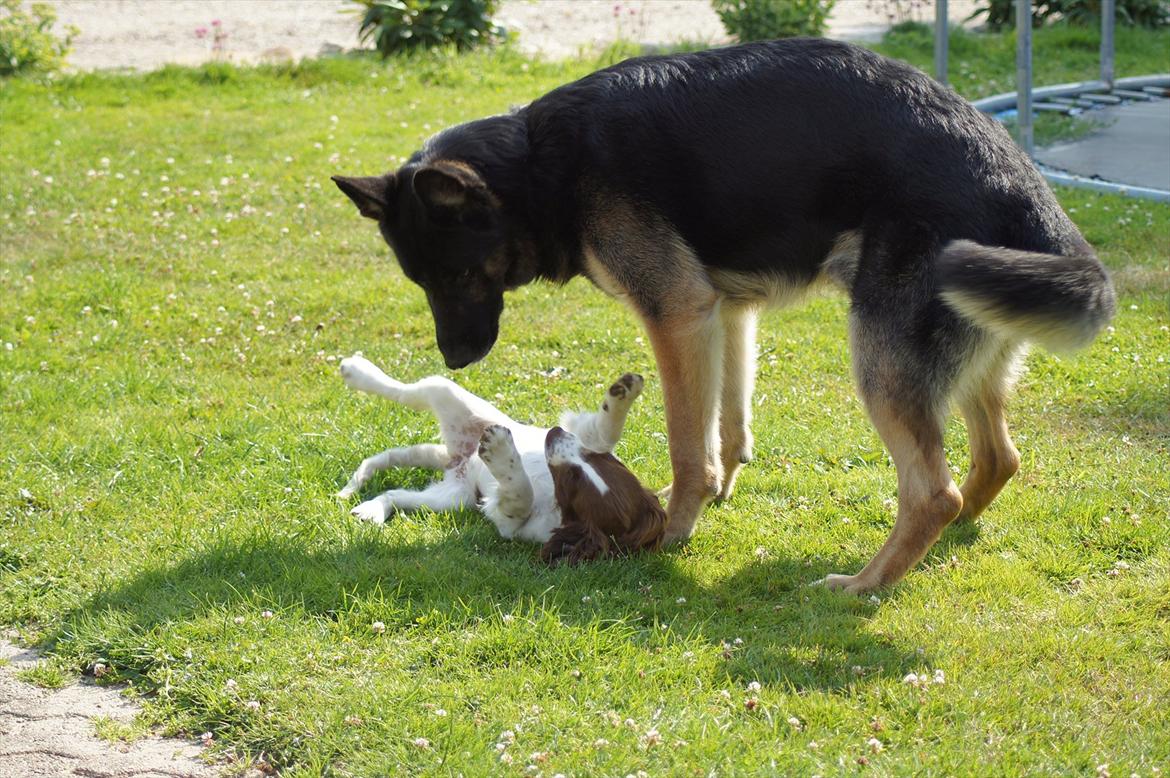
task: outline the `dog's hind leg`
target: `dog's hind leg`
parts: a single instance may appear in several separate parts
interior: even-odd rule
[[[750,429],[752,396],[756,369],[756,327],[757,311],[754,307],[734,306],[725,301],[721,308],[724,337],[722,393],[720,408],[720,456],[722,464],[722,484],[718,499],[725,500],[731,496],[739,472],[743,465],[751,461],[753,441]]]
[[[421,444],[407,447],[393,448],[364,459],[347,483],[336,495],[341,498],[347,498],[358,492],[375,473],[397,467],[442,470],[452,458],[445,446],[436,444]]]
[[[599,411],[591,412],[567,413],[561,418],[561,426],[573,433],[580,439],[583,447],[599,453],[611,453],[620,438],[630,408],[633,402],[642,392],[645,380],[639,374],[625,373],[610,387]]]
[[[822,582],[830,588],[859,593],[895,584],[920,560],[962,508],[963,497],[950,475],[943,446],[943,413],[951,369],[922,358],[907,341],[906,333],[915,331],[904,318],[861,317],[855,313],[850,317],[854,364],[861,396],[873,423],[891,455],[897,471],[898,507],[894,527],[881,549],[858,575],[829,575]]]
[[[960,488],[963,498],[963,507],[957,519],[966,520],[975,518],[985,509],[1019,468],[1020,457],[1010,437],[1004,415],[1004,404],[1014,372],[1014,365],[1019,349],[1013,346],[1000,346],[991,363],[971,389],[960,394],[958,403],[967,425],[971,458],[970,471]]]

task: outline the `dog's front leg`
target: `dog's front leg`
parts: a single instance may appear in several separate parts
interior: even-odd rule
[[[678,310],[645,319],[646,327],[655,356],[663,389],[673,480],[668,503],[667,543],[684,539],[692,534],[700,512],[719,492],[722,475],[719,451],[719,402],[722,372],[723,333],[718,298],[712,293]]]

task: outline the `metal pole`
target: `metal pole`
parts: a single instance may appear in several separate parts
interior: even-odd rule
[[[1116,0],[1102,0],[1101,5],[1102,23],[1100,61],[1100,78],[1109,88],[1113,88],[1115,75],[1114,66],[1114,53],[1115,49],[1114,36],[1116,5]]]
[[[948,0],[936,0],[935,39],[934,44],[934,67],[936,80],[943,84],[947,84],[948,76]]]
[[[1031,0],[1015,0],[1016,6],[1017,56],[1016,78],[1017,85],[1018,143],[1031,158],[1033,151],[1032,71],[1032,17]]]

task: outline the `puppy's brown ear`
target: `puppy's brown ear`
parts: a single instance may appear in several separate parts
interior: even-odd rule
[[[397,177],[393,172],[383,176],[369,177],[355,177],[335,176],[331,177],[340,190],[350,198],[363,216],[379,221],[390,209],[397,187]]]
[[[552,536],[541,549],[540,558],[552,567],[564,561],[570,566],[575,566],[583,562],[596,560],[608,556],[612,553],[610,538],[594,526],[581,523],[563,524],[555,530]]]
[[[646,550],[654,551],[660,548],[664,539],[668,520],[667,515],[656,495],[643,487],[636,509],[637,518],[629,530],[621,539],[623,545],[630,551]]]
[[[471,206],[483,207],[494,202],[482,177],[473,169],[463,164],[440,161],[417,170],[413,175],[412,184],[416,196],[430,211],[443,210],[459,211]]]

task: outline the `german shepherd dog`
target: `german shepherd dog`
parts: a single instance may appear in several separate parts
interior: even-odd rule
[[[515,111],[453,127],[434,136],[397,171],[374,177],[333,179],[366,217],[376,220],[407,276],[425,290],[446,364],[455,370],[485,357],[497,338],[505,291],[540,278],[563,283],[580,274],[630,306],[646,327],[661,377],[673,474],[668,506],[670,540],[688,537],[708,500],[730,496],[739,468],[751,458],[750,412],[756,315],[761,306],[788,304],[822,281],[850,295],[849,331],[857,389],[898,471],[898,509],[891,535],[872,560],[857,575],[829,575],[824,585],[859,593],[895,583],[921,559],[950,521],[977,517],[1018,469],[1019,457],[1005,425],[1004,404],[1015,366],[1028,342],[1063,350],[1087,344],[1110,318],[1116,305],[1109,276],[1032,163],[1001,126],[922,72],[848,43],[792,38],[693,53],[630,59],[561,87]],[[971,465],[962,487],[952,481],[943,450],[943,419],[953,401],[969,428]]]

